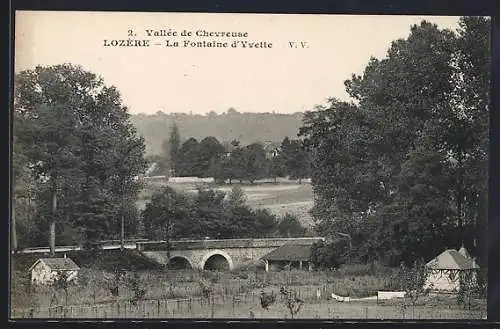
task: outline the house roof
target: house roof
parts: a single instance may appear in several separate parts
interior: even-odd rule
[[[471,259],[471,257],[467,250],[463,245],[459,250],[458,252],[466,258],[469,259]]]
[[[264,149],[268,152],[271,152],[280,148],[281,144],[282,143],[274,142],[269,142],[271,143],[267,143],[264,145]]]
[[[432,269],[443,269],[464,270],[478,268],[475,264],[472,259],[468,259],[456,250],[454,249],[448,249],[443,252],[439,255],[427,263],[426,266]]]
[[[293,261],[309,261],[311,254],[311,246],[309,245],[290,244],[286,244],[278,248],[265,255],[262,259],[278,261],[282,260]]]
[[[54,270],[77,270],[81,268],[74,262],[74,261],[69,258],[65,257],[67,258],[42,258],[37,260],[30,268],[30,270],[35,267],[38,263],[42,262]]]

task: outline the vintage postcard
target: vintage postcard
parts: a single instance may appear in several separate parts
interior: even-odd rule
[[[486,319],[487,309],[487,247],[491,21],[489,17],[390,16],[36,11],[16,11],[15,18],[11,240],[11,319],[225,319],[420,320]]]

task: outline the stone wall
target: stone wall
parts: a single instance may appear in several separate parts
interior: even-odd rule
[[[320,237],[308,237],[304,238],[276,238],[254,239],[234,239],[208,240],[188,240],[172,241],[170,242],[172,250],[187,250],[210,249],[246,248],[259,248],[274,247],[276,248],[284,245],[288,243],[301,244],[307,244],[309,245],[324,239]],[[162,241],[142,241],[137,243],[137,249],[141,251],[166,250],[166,242]]]

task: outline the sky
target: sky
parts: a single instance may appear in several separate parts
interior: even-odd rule
[[[456,30],[459,17],[319,15],[180,13],[150,13],[17,11],[15,21],[15,72],[33,68],[38,65],[76,64],[102,77],[106,85],[114,85],[121,93],[123,102],[132,114],[153,114],[159,111],[204,114],[210,111],[221,113],[232,107],[240,112],[267,112],[288,113],[310,110],[332,97],[348,100],[343,82],[354,74],[361,74],[370,57],[383,58],[393,40],[408,37],[412,24],[418,24],[425,19],[443,28]],[[134,47],[108,46],[104,44],[120,44],[129,38],[129,32],[142,45],[148,41],[149,46]],[[196,36],[197,31],[216,32],[240,32],[239,37]],[[191,43],[203,42],[227,42],[227,48],[192,47]],[[150,36],[146,30],[178,32],[176,36]],[[272,45],[272,48],[242,48],[243,42]],[[168,39],[171,46],[178,42],[179,47],[165,47]],[[180,35],[185,29],[192,36]],[[296,47],[291,47],[289,42],[295,42]],[[230,47],[235,40],[237,47]]]

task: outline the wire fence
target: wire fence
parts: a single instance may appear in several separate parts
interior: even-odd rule
[[[253,318],[290,318],[289,311],[276,295],[276,302],[266,309],[260,306],[260,292],[252,292],[243,294],[225,295],[213,295],[208,298],[199,297],[172,299],[152,299],[133,302],[126,300],[118,300],[90,305],[69,305],[50,307],[39,307],[11,310],[11,317],[15,319],[43,318],[58,319],[147,319],[186,318],[203,319],[226,318],[244,319]],[[319,296],[317,287],[306,287],[297,291],[297,297],[303,300],[304,304],[296,317],[306,319],[442,319],[486,319],[486,310],[464,310],[453,308],[449,305],[435,306],[418,306],[414,309],[410,306],[404,308],[397,304],[380,305],[376,302],[362,303],[342,303],[336,302],[323,295]]]
[[[207,298],[198,297],[174,299],[169,299],[143,300],[135,302],[124,300],[120,300],[92,305],[73,305],[49,307],[39,307],[23,309],[12,309],[12,318],[55,318],[59,319],[78,318],[97,318],[101,319],[114,318],[181,318],[185,317],[214,318],[216,313],[220,314],[222,309],[236,311],[236,308],[243,304],[254,304],[259,301],[259,297],[255,294],[242,294],[230,296],[226,295],[214,296]]]

